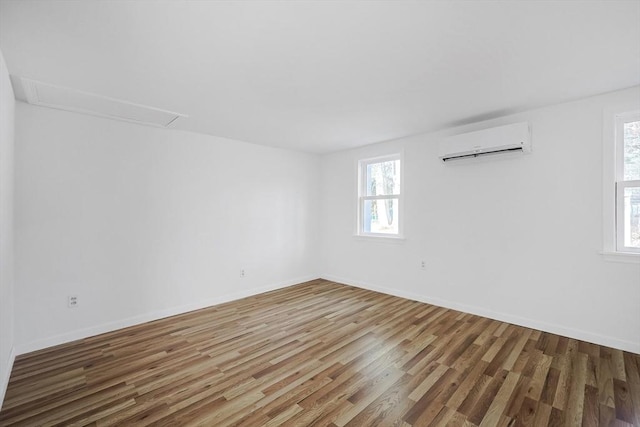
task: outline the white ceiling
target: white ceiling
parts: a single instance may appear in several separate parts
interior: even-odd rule
[[[190,115],[174,127],[256,143],[320,153],[353,147],[475,121],[640,84],[640,1],[379,1],[375,2],[337,1],[223,2],[189,1],[0,1],[0,46],[11,74]]]

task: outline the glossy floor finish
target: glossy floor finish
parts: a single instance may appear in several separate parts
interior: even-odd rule
[[[554,425],[617,426],[640,425],[640,356],[633,354],[430,305],[321,280],[303,284],[24,355],[16,360],[0,417],[0,425],[47,425],[278,426],[337,425],[363,426],[382,425],[413,426],[432,425],[471,426]]]

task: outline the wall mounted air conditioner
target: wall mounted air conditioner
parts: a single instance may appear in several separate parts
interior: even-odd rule
[[[523,122],[457,135],[446,138],[440,142],[439,156],[444,162],[459,159],[465,159],[489,155],[509,153],[527,153],[531,152],[531,136],[529,124],[527,122]]]

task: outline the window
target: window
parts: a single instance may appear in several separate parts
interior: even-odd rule
[[[366,236],[395,237],[401,237],[401,229],[402,223],[401,216],[402,212],[401,193],[401,154],[362,160],[359,163],[358,220],[358,234]]]
[[[620,114],[616,118],[615,138],[616,142],[615,152],[616,172],[616,248],[618,252],[631,252],[640,253],[640,112]]]

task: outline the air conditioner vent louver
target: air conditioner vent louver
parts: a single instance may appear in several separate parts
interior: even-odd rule
[[[467,133],[461,134],[449,137],[440,142],[440,157],[444,162],[453,160],[474,158],[482,156],[510,153],[527,153],[531,152],[530,130],[528,122],[523,122]]]
[[[483,152],[469,154],[465,154],[456,156],[452,156],[444,158],[443,157],[443,161],[449,161],[458,159],[469,158],[473,158],[485,155],[500,154],[510,152],[521,152],[523,149],[520,147],[516,147],[514,148],[509,148],[482,153]]]
[[[48,84],[20,77],[12,76],[14,90],[18,98],[31,104],[80,113],[140,124],[161,127],[167,127],[173,124],[178,119],[186,115],[112,98],[68,88]]]

